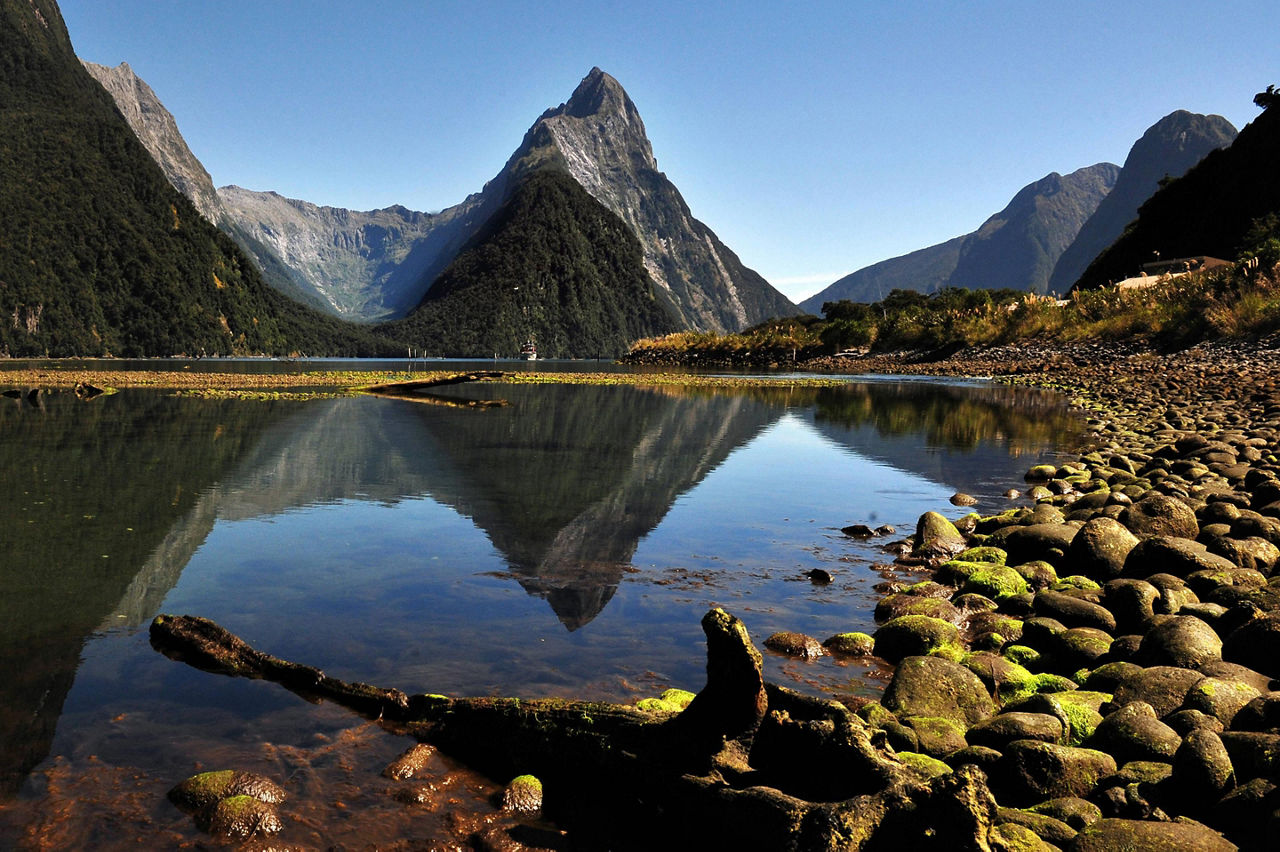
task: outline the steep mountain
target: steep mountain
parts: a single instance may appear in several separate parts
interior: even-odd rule
[[[1111,163],[1101,163],[1064,175],[1053,173],[1021,190],[1004,209],[987,220],[962,246],[956,268],[949,279],[948,286],[972,289],[1017,289],[1040,293],[1047,292],[1049,278],[1059,257],[1074,240],[1080,229],[1115,184],[1120,169]]]
[[[316,315],[292,303],[266,285],[252,263],[183,196],[172,187],[108,95],[77,60],[57,4],[51,0],[0,0],[0,211],[0,347],[0,352],[16,355],[171,355],[177,353],[377,352],[379,345],[371,334]]]
[[[1139,206],[1157,191],[1160,181],[1168,177],[1180,177],[1210,152],[1230,145],[1238,132],[1225,118],[1215,115],[1204,115],[1178,110],[1166,116],[1149,128],[1131,148],[1113,188],[1081,228],[1075,240],[1060,257],[1049,280],[1049,291],[1057,293],[1066,292],[1080,277],[1090,262],[1121,235],[1125,227],[1136,217]]]
[[[1164,259],[1204,255],[1233,260],[1246,243],[1246,237],[1256,221],[1280,210],[1280,107],[1271,106],[1241,131],[1229,147],[1213,150],[1183,176],[1164,185],[1139,208],[1137,219],[1089,265],[1074,287],[1084,289],[1095,288],[1137,273],[1143,263],[1150,262],[1157,254]]]
[[[566,171],[590,194],[629,225],[643,247],[645,267],[657,285],[668,295],[682,326],[707,330],[738,330],[772,317],[796,314],[796,307],[759,275],[743,265],[706,225],[694,218],[678,190],[658,168],[638,110],[617,80],[594,67],[565,103],[542,114],[500,174],[485,190],[508,185],[530,171],[551,167]]]
[[[659,171],[638,112],[618,81],[596,68],[584,79],[567,102],[542,114],[497,177],[461,203],[433,215],[395,207],[365,212],[325,206],[234,186],[222,187],[202,209],[254,256],[272,284],[295,298],[309,298],[341,317],[358,320],[388,319],[407,315],[482,225],[503,205],[512,189],[531,172],[549,168],[567,172],[598,201],[623,219],[643,246],[643,263],[684,328],[735,330],[774,316],[795,314],[795,306],[737,258],[704,224],[694,219],[676,187]],[[145,84],[125,67],[96,71],[173,183],[201,205],[208,199],[207,176],[182,141],[174,121]]]
[[[187,146],[171,113],[165,108],[149,85],[135,74],[127,62],[113,68],[82,61],[85,68],[108,92],[132,129],[156,161],[172,185],[186,196],[209,221],[218,224],[225,215],[209,174]]]
[[[1013,289],[1044,293],[1055,263],[1114,184],[1120,169],[1111,163],[1100,163],[1063,176],[1054,172],[1020,190],[1002,210],[989,218],[974,232],[852,272],[799,305],[810,313],[819,314],[823,303],[842,299],[867,303],[878,301],[896,288],[931,293],[950,286],[974,289]]]
[[[383,326],[387,333],[431,354],[467,356],[492,353],[512,358],[526,340],[535,339],[540,355],[550,357],[591,357],[620,355],[636,338],[675,331],[678,327],[665,293],[656,289],[643,264],[641,246],[626,224],[592,197],[566,173],[555,168],[532,170],[510,188],[510,195],[436,281],[417,310],[407,319]]]

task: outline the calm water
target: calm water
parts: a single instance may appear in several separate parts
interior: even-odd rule
[[[699,618],[716,604],[742,617],[757,643],[779,629],[815,634],[872,629],[873,585],[890,572],[880,542],[856,543],[837,532],[847,523],[894,524],[904,536],[927,508],[963,514],[946,502],[957,489],[979,496],[983,512],[1008,506],[1002,495],[1032,465],[1072,440],[1076,426],[1050,396],[973,384],[857,380],[842,388],[698,392],[610,386],[462,386],[455,396],[506,398],[506,408],[462,409],[369,398],[284,402],[206,401],[133,390],[83,403],[69,393],[48,394],[39,405],[0,399],[0,521],[5,546],[0,561],[0,847],[176,845],[199,837],[187,818],[163,800],[166,789],[201,768],[257,768],[289,787],[296,821],[285,840],[343,845],[430,836],[440,826],[369,789],[406,742],[329,705],[312,706],[275,685],[216,677],[167,660],[148,646],[146,627],[157,612],[207,615],[269,653],[319,666],[332,675],[415,691],[634,700],[670,686],[699,689],[705,662]],[[828,659],[806,664],[766,655],[769,678],[811,691],[875,691],[876,673]],[[814,566],[830,570],[835,582],[818,588],[802,578]],[[463,784],[482,805],[492,788],[474,777]]]

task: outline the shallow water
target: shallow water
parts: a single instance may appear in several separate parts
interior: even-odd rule
[[[145,628],[159,611],[209,616],[268,653],[318,666],[333,676],[404,689],[462,695],[568,696],[627,701],[675,686],[697,691],[705,678],[700,616],[713,605],[741,616],[757,643],[779,629],[815,634],[872,629],[873,585],[896,573],[879,540],[857,542],[838,533],[848,523],[893,524],[903,536],[925,509],[964,514],[946,501],[957,490],[976,495],[982,512],[1006,507],[1002,494],[1032,465],[1072,442],[1077,426],[1052,396],[980,384],[858,380],[836,389],[654,390],[625,386],[460,386],[450,392],[460,398],[503,397],[505,408],[461,409],[374,398],[291,401],[208,401],[133,390],[83,403],[68,392],[0,406],[0,460],[6,473],[0,516],[6,547],[0,559],[0,847],[166,847],[198,841],[192,822],[163,799],[167,788],[200,769],[232,767],[264,772],[290,790],[285,841],[314,846],[462,840],[492,813],[493,783],[440,762],[434,805],[404,805],[378,773],[409,742],[329,705],[311,705],[277,686],[210,675],[170,661],[150,649]],[[876,692],[882,684],[873,667],[828,659],[805,664],[766,653],[769,678],[811,692]],[[803,576],[817,566],[835,575],[830,586],[814,586]]]

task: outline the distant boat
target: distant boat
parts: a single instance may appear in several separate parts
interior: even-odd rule
[[[535,343],[531,338],[521,346],[520,353],[521,357],[525,360],[537,360],[538,357]]]

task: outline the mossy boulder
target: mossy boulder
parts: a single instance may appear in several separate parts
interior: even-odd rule
[[[1156,620],[1155,607],[1161,596],[1160,590],[1145,580],[1121,578],[1109,581],[1105,586],[1101,604],[1112,613],[1115,619],[1117,632],[1121,634],[1144,633]]]
[[[282,831],[284,827],[274,804],[263,801],[250,795],[241,794],[220,799],[211,807],[197,817],[197,823],[201,829],[216,837],[224,837],[240,840],[272,836]]]
[[[1059,521],[1004,528],[992,534],[992,545],[1006,549],[1009,562],[1015,565],[1035,560],[1043,560],[1057,567],[1064,565],[1066,553],[1078,531],[1077,527],[1064,524]]]
[[[895,663],[906,657],[935,654],[956,657],[963,652],[959,645],[959,630],[954,624],[938,619],[920,615],[909,615],[893,619],[877,629],[873,636],[875,655]]]
[[[1228,753],[1217,733],[1207,729],[1200,728],[1191,731],[1183,740],[1174,755],[1171,788],[1186,809],[1199,812],[1217,800],[1235,785],[1235,773]]]
[[[920,615],[957,623],[962,617],[958,608],[951,602],[942,598],[915,594],[908,591],[887,595],[878,602],[874,612],[874,617],[877,622],[884,622],[907,615]]]
[[[979,546],[966,549],[955,555],[954,560],[973,563],[983,563],[999,565],[1007,565],[1007,553],[1001,548],[990,546]]]
[[[1032,740],[1023,740],[1012,743],[1007,747],[992,779],[994,791],[999,801],[1006,801],[1013,805],[1029,805],[1051,798],[1066,796],[1087,797],[1098,785],[1100,781],[1116,772],[1116,761],[1106,753],[1090,749],[1064,746]]]
[[[525,815],[537,814],[541,812],[543,803],[543,785],[535,775],[525,774],[516,777],[507,785],[502,794],[502,809],[505,811]]]
[[[190,812],[196,812],[207,808],[222,799],[238,796],[249,796],[269,804],[278,804],[286,800],[285,791],[269,779],[259,774],[232,770],[219,770],[200,773],[185,780],[170,790],[168,796],[176,805]]]
[[[909,769],[926,780],[948,774],[954,771],[946,763],[932,756],[916,752],[901,751],[897,753],[898,759]]]
[[[914,554],[926,558],[945,558],[950,557],[964,550],[967,545],[965,538],[951,521],[938,512],[926,512],[920,518],[912,541]]]
[[[919,751],[936,758],[942,759],[967,746],[966,726],[953,719],[940,717],[916,716],[906,716],[901,721],[915,732]]]
[[[764,640],[765,647],[772,651],[788,656],[806,659],[814,659],[826,655],[827,651],[816,638],[800,633],[788,631],[783,631],[771,635]]]
[[[833,655],[850,657],[871,655],[874,648],[874,638],[868,634],[860,632],[846,632],[833,635],[823,642],[823,646]]]
[[[1040,713],[1004,712],[980,722],[970,728],[966,735],[969,744],[986,746],[1002,752],[1010,744],[1019,740],[1037,740],[1056,744],[1063,740],[1064,725],[1056,716]]]
[[[1160,493],[1150,493],[1122,511],[1117,520],[1140,539],[1152,536],[1173,536],[1193,540],[1200,530],[1194,511],[1180,500]]]
[[[1047,842],[1027,826],[1010,821],[995,825],[989,832],[991,848],[1000,852],[1053,852],[1059,848]]]
[[[1108,818],[1099,821],[1081,830],[1070,847],[1073,852],[1166,852],[1170,850],[1195,850],[1199,852],[1230,852],[1238,848],[1218,833],[1200,823],[1188,822],[1157,822],[1142,820]]]
[[[1205,663],[1221,659],[1222,651],[1222,641],[1212,627],[1200,619],[1192,616],[1171,616],[1150,629],[1143,638],[1134,662],[1146,666],[1176,666],[1184,668],[1196,668]]]
[[[1122,764],[1132,761],[1154,761],[1171,762],[1182,738],[1171,728],[1160,721],[1150,705],[1140,701],[1129,703],[1110,713],[1098,724],[1093,734],[1084,742],[1084,746],[1105,751]]]
[[[1047,815],[1065,823],[1077,831],[1077,832],[1103,818],[1101,809],[1095,804],[1083,798],[1067,796],[1050,799],[1025,809],[1032,813]]]
[[[669,713],[680,713],[694,700],[695,694],[681,689],[672,688],[665,690],[659,697],[642,699],[636,702],[637,708],[646,712]]]
[[[1108,694],[1080,690],[1051,693],[1038,693],[1005,705],[1005,712],[1023,712],[1042,713],[1055,716],[1062,722],[1064,730],[1062,745],[1079,746],[1091,735],[1103,718],[1100,708],[1112,698]]]
[[[1058,576],[1052,564],[1042,560],[1032,560],[1011,566],[1027,581],[1029,589],[1037,590],[1050,587],[1058,581]]]
[[[1033,607],[1036,614],[1053,618],[1067,627],[1090,627],[1114,634],[1116,627],[1115,617],[1105,607],[1088,600],[1061,592],[1046,589],[1037,593]]]
[[[902,660],[898,666],[882,700],[884,707],[901,717],[912,716],[943,717],[962,723],[966,727],[994,715],[996,708],[994,702],[977,676],[960,664],[940,657],[913,656]]]
[[[1017,825],[1034,833],[1040,840],[1053,845],[1052,849],[1062,847],[1071,842],[1078,832],[1066,823],[1053,817],[1023,809],[999,808],[997,812],[997,826],[1010,824]]]
[[[1205,677],[1195,670],[1169,666],[1144,667],[1140,672],[1118,684],[1113,695],[1113,705],[1119,707],[1138,700],[1150,704],[1158,718],[1162,718],[1182,707],[1187,695],[1194,685]]]
[[[1117,520],[1104,516],[1093,518],[1084,524],[1072,541],[1064,564],[1071,570],[1100,581],[1105,581],[1119,576],[1129,553],[1139,542],[1138,538]]]
[[[973,572],[965,581],[961,589],[962,593],[979,594],[999,602],[1028,591],[1028,586],[1025,578],[1011,568],[1000,565],[993,565]]]

